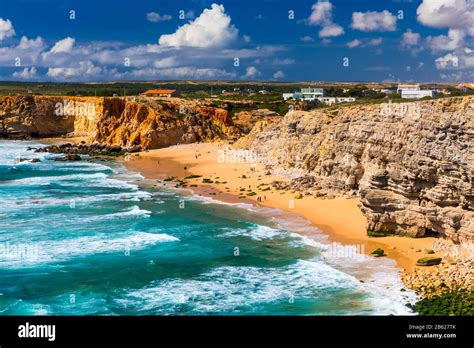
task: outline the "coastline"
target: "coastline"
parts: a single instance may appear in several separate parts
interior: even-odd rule
[[[385,257],[394,261],[393,265],[403,285],[426,299],[443,297],[452,294],[464,294],[464,290],[472,293],[474,275],[473,260],[473,243],[459,246],[446,239],[433,237],[415,238],[396,236],[368,237],[365,229],[366,219],[358,208],[359,198],[334,197],[336,198],[295,197],[298,193],[282,190],[278,190],[270,185],[274,180],[289,180],[269,174],[263,165],[229,162],[217,157],[224,151],[233,151],[227,143],[193,143],[129,154],[124,157],[116,157],[128,170],[140,173],[145,179],[146,185],[157,187],[178,188],[183,192],[227,203],[245,203],[257,207],[276,209],[283,213],[294,214],[304,222],[305,227],[294,232],[310,238],[313,234],[316,239],[325,238],[326,242],[336,244],[369,255],[377,248],[384,249]],[[441,265],[428,267],[416,266],[417,260],[425,257],[438,257],[442,259]],[[42,139],[49,143],[87,143],[87,139],[82,138],[56,138]],[[417,310],[424,313],[438,307],[424,302]],[[257,197],[261,197],[261,201],[257,201]],[[249,191],[254,194],[248,196]]]
[[[179,145],[140,153],[139,156],[133,155],[122,161],[129,170],[140,172],[146,179],[156,179],[175,178],[181,180],[189,176],[196,175],[200,177],[186,180],[188,188],[198,195],[230,203],[250,203],[256,206],[274,208],[297,214],[310,222],[328,236],[328,241],[339,243],[343,245],[355,245],[367,255],[379,247],[385,251],[386,256],[396,261],[397,265],[402,271],[411,272],[415,268],[416,260],[424,256],[424,250],[437,239],[433,237],[421,238],[417,239],[397,236],[381,237],[368,237],[365,228],[365,219],[358,207],[359,202],[358,198],[319,198],[309,197],[295,198],[295,193],[275,190],[269,184],[276,180],[285,180],[285,178],[265,174],[265,168],[261,165],[253,165],[249,163],[229,163],[218,161],[218,151],[222,151],[227,148],[227,144],[206,143]],[[250,189],[255,195],[242,197],[241,192],[248,193]],[[204,178],[210,179],[211,183],[207,184],[202,182]],[[170,180],[169,185],[177,185]],[[257,197],[261,197],[261,202],[257,201]]]

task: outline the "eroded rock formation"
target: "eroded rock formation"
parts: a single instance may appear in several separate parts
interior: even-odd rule
[[[254,150],[261,161],[273,165],[273,172],[293,179],[293,188],[319,196],[333,194],[360,195],[360,207],[368,221],[367,230],[380,233],[397,234],[418,237],[433,233],[444,235],[456,242],[474,240],[474,97],[459,97],[399,104],[349,106],[330,111],[295,112],[287,114],[279,124],[257,124],[248,136],[238,141],[236,147]]]
[[[221,139],[237,139],[240,135],[240,130],[234,126],[228,112],[224,109],[205,106],[190,102],[184,103],[170,102],[156,100],[148,103],[137,101],[132,98],[61,97],[39,96],[16,96],[14,97],[0,97],[0,136],[14,138],[25,136],[36,137],[61,136],[65,135],[76,136],[87,136],[92,141],[126,147],[139,145],[144,149],[158,148],[183,143]]]

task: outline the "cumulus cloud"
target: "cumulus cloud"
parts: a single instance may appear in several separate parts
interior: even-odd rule
[[[280,79],[285,77],[285,75],[283,71],[280,70],[278,71],[273,74],[273,78],[276,79]]]
[[[146,14],[146,17],[148,21],[156,23],[157,22],[168,21],[172,19],[172,16],[170,15],[161,15],[158,13],[154,12],[150,12]]]
[[[159,44],[163,46],[180,47],[226,47],[238,37],[238,30],[231,23],[231,18],[226,13],[223,5],[212,4],[210,9],[206,9],[193,21],[178,28],[175,33],[163,35],[159,38]]]
[[[336,37],[344,34],[344,30],[341,26],[337,24],[331,23],[331,24],[324,26],[319,33],[319,37],[323,38],[332,37]]]
[[[442,57],[436,59],[435,62],[437,69],[447,69],[457,67],[459,66],[459,58],[454,54],[450,53]]]
[[[326,0],[320,0],[312,5],[312,12],[306,22],[310,25],[322,26],[318,36],[322,38],[332,37],[336,37],[344,34],[344,29],[339,25],[333,22],[333,6],[331,2]]]
[[[261,75],[261,73],[256,67],[252,66],[248,67],[247,67],[245,75],[246,78],[255,78],[260,75]]]
[[[13,73],[12,75],[14,78],[28,80],[35,79],[37,76],[37,69],[34,67],[29,68],[31,69],[25,68],[24,69]]]
[[[385,9],[383,12],[369,11],[364,13],[362,12],[354,12],[352,15],[352,20],[351,27],[354,29],[366,32],[377,31],[395,31],[397,19],[395,15]]]
[[[417,18],[420,23],[427,26],[437,28],[446,28],[462,30],[468,33],[469,35],[474,36],[474,2],[471,0],[423,0],[417,9]]]
[[[450,29],[447,36],[443,35],[432,37],[431,36],[427,38],[427,42],[430,48],[434,51],[450,51],[455,50],[459,48],[463,45],[464,41],[465,33],[462,31],[454,29]]]
[[[41,50],[45,48],[45,44],[42,38],[40,37],[35,38],[37,39],[29,39],[25,36],[23,36],[20,41],[20,42],[17,48],[26,50],[31,49],[39,49]]]
[[[46,46],[41,37],[37,37],[36,39],[28,39],[27,37],[23,36],[17,46],[0,47],[0,65],[4,64],[5,65],[10,66],[15,59],[20,58],[22,66],[32,66],[37,64],[39,59],[40,54],[42,53]]]
[[[75,43],[75,39],[70,37],[61,40],[55,43],[55,44],[50,51],[52,53],[59,53],[70,52],[72,49]]]
[[[470,53],[458,53],[452,52],[454,53],[449,53],[444,56],[440,57],[435,60],[435,64],[438,70],[454,69],[462,71],[466,74],[474,68],[474,54]]]
[[[353,39],[355,40],[350,41],[345,45],[350,48],[354,48],[359,46],[363,43],[359,40],[357,39]]]
[[[306,42],[313,42],[314,40],[314,38],[308,35],[307,36],[301,37],[301,41]]]
[[[421,38],[420,34],[418,33],[413,32],[411,29],[408,29],[402,36],[402,40],[401,42],[402,46],[406,47],[419,45]]]
[[[100,67],[96,67],[91,61],[80,61],[78,68],[67,68],[61,67],[49,68],[47,74],[50,77],[54,79],[62,79],[66,80],[80,76],[88,78],[89,77],[97,77],[102,73],[102,69]]]
[[[5,21],[4,19],[0,17],[0,41],[1,41],[7,38],[11,37],[15,35],[15,31],[12,24],[10,20],[6,19]]]
[[[350,48],[361,47],[374,46],[378,46],[382,44],[383,43],[383,39],[381,38],[375,38],[371,39],[355,39],[346,43],[346,46]]]
[[[382,44],[383,43],[383,39],[381,38],[375,38],[370,40],[369,39],[368,45],[373,46],[378,46]]]
[[[180,68],[157,69],[152,68],[146,69],[136,69],[130,72],[123,74],[122,77],[129,77],[141,79],[145,78],[148,79],[152,78],[167,79],[231,79],[236,78],[236,74],[232,72],[228,72],[223,69],[206,68],[186,67],[178,67]]]
[[[94,41],[87,43],[80,43],[70,36],[49,45],[40,37],[32,39],[25,37],[18,39],[16,45],[0,46],[0,66],[10,67],[17,57],[21,58],[21,70],[9,74],[5,79],[22,79],[33,78],[60,81],[97,81],[127,79],[141,80],[156,79],[247,79],[265,75],[259,71],[261,65],[266,64],[277,66],[282,66],[295,63],[292,59],[286,59],[280,54],[288,49],[284,46],[264,45],[248,48],[234,47],[246,40],[235,40],[235,45],[229,43],[238,37],[238,31],[231,23],[230,18],[225,12],[223,6],[213,5],[199,15],[197,19],[177,29],[168,39],[179,46],[159,44],[128,45],[122,42],[110,41]],[[249,61],[251,66],[243,74],[224,69],[236,57]],[[183,39],[177,34],[183,28],[191,34]],[[182,50],[182,45],[192,45]],[[220,45],[225,45],[220,49],[214,49]],[[228,34],[222,36],[222,30]],[[266,77],[273,77],[273,72]],[[28,67],[27,71],[22,67]]]

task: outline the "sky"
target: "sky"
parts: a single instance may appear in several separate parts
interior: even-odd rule
[[[0,0],[0,80],[69,82],[84,81],[165,80],[315,81],[434,82],[472,82],[474,78],[474,0],[213,0],[132,0]]]

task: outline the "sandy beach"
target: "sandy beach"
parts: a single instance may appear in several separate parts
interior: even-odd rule
[[[269,175],[262,165],[225,160],[230,158],[222,154],[232,150],[225,144],[214,144],[198,144],[182,145],[144,152],[139,155],[130,155],[124,162],[128,169],[137,171],[149,179],[162,179],[172,177],[180,179],[194,175],[201,177],[186,180],[187,186],[197,194],[228,202],[251,202],[252,204],[275,208],[301,215],[329,236],[329,241],[337,242],[346,245],[356,245],[367,254],[378,248],[382,248],[387,256],[395,260],[400,268],[409,272],[415,268],[416,259],[426,256],[425,250],[434,242],[436,238],[378,237],[367,237],[364,218],[358,207],[359,200],[355,198],[344,198],[340,197],[328,199],[309,196],[299,198],[295,192],[275,190],[270,184],[275,180],[286,180],[283,178]],[[171,186],[177,185],[170,181],[165,183]],[[203,183],[203,179],[209,179],[210,183]]]

